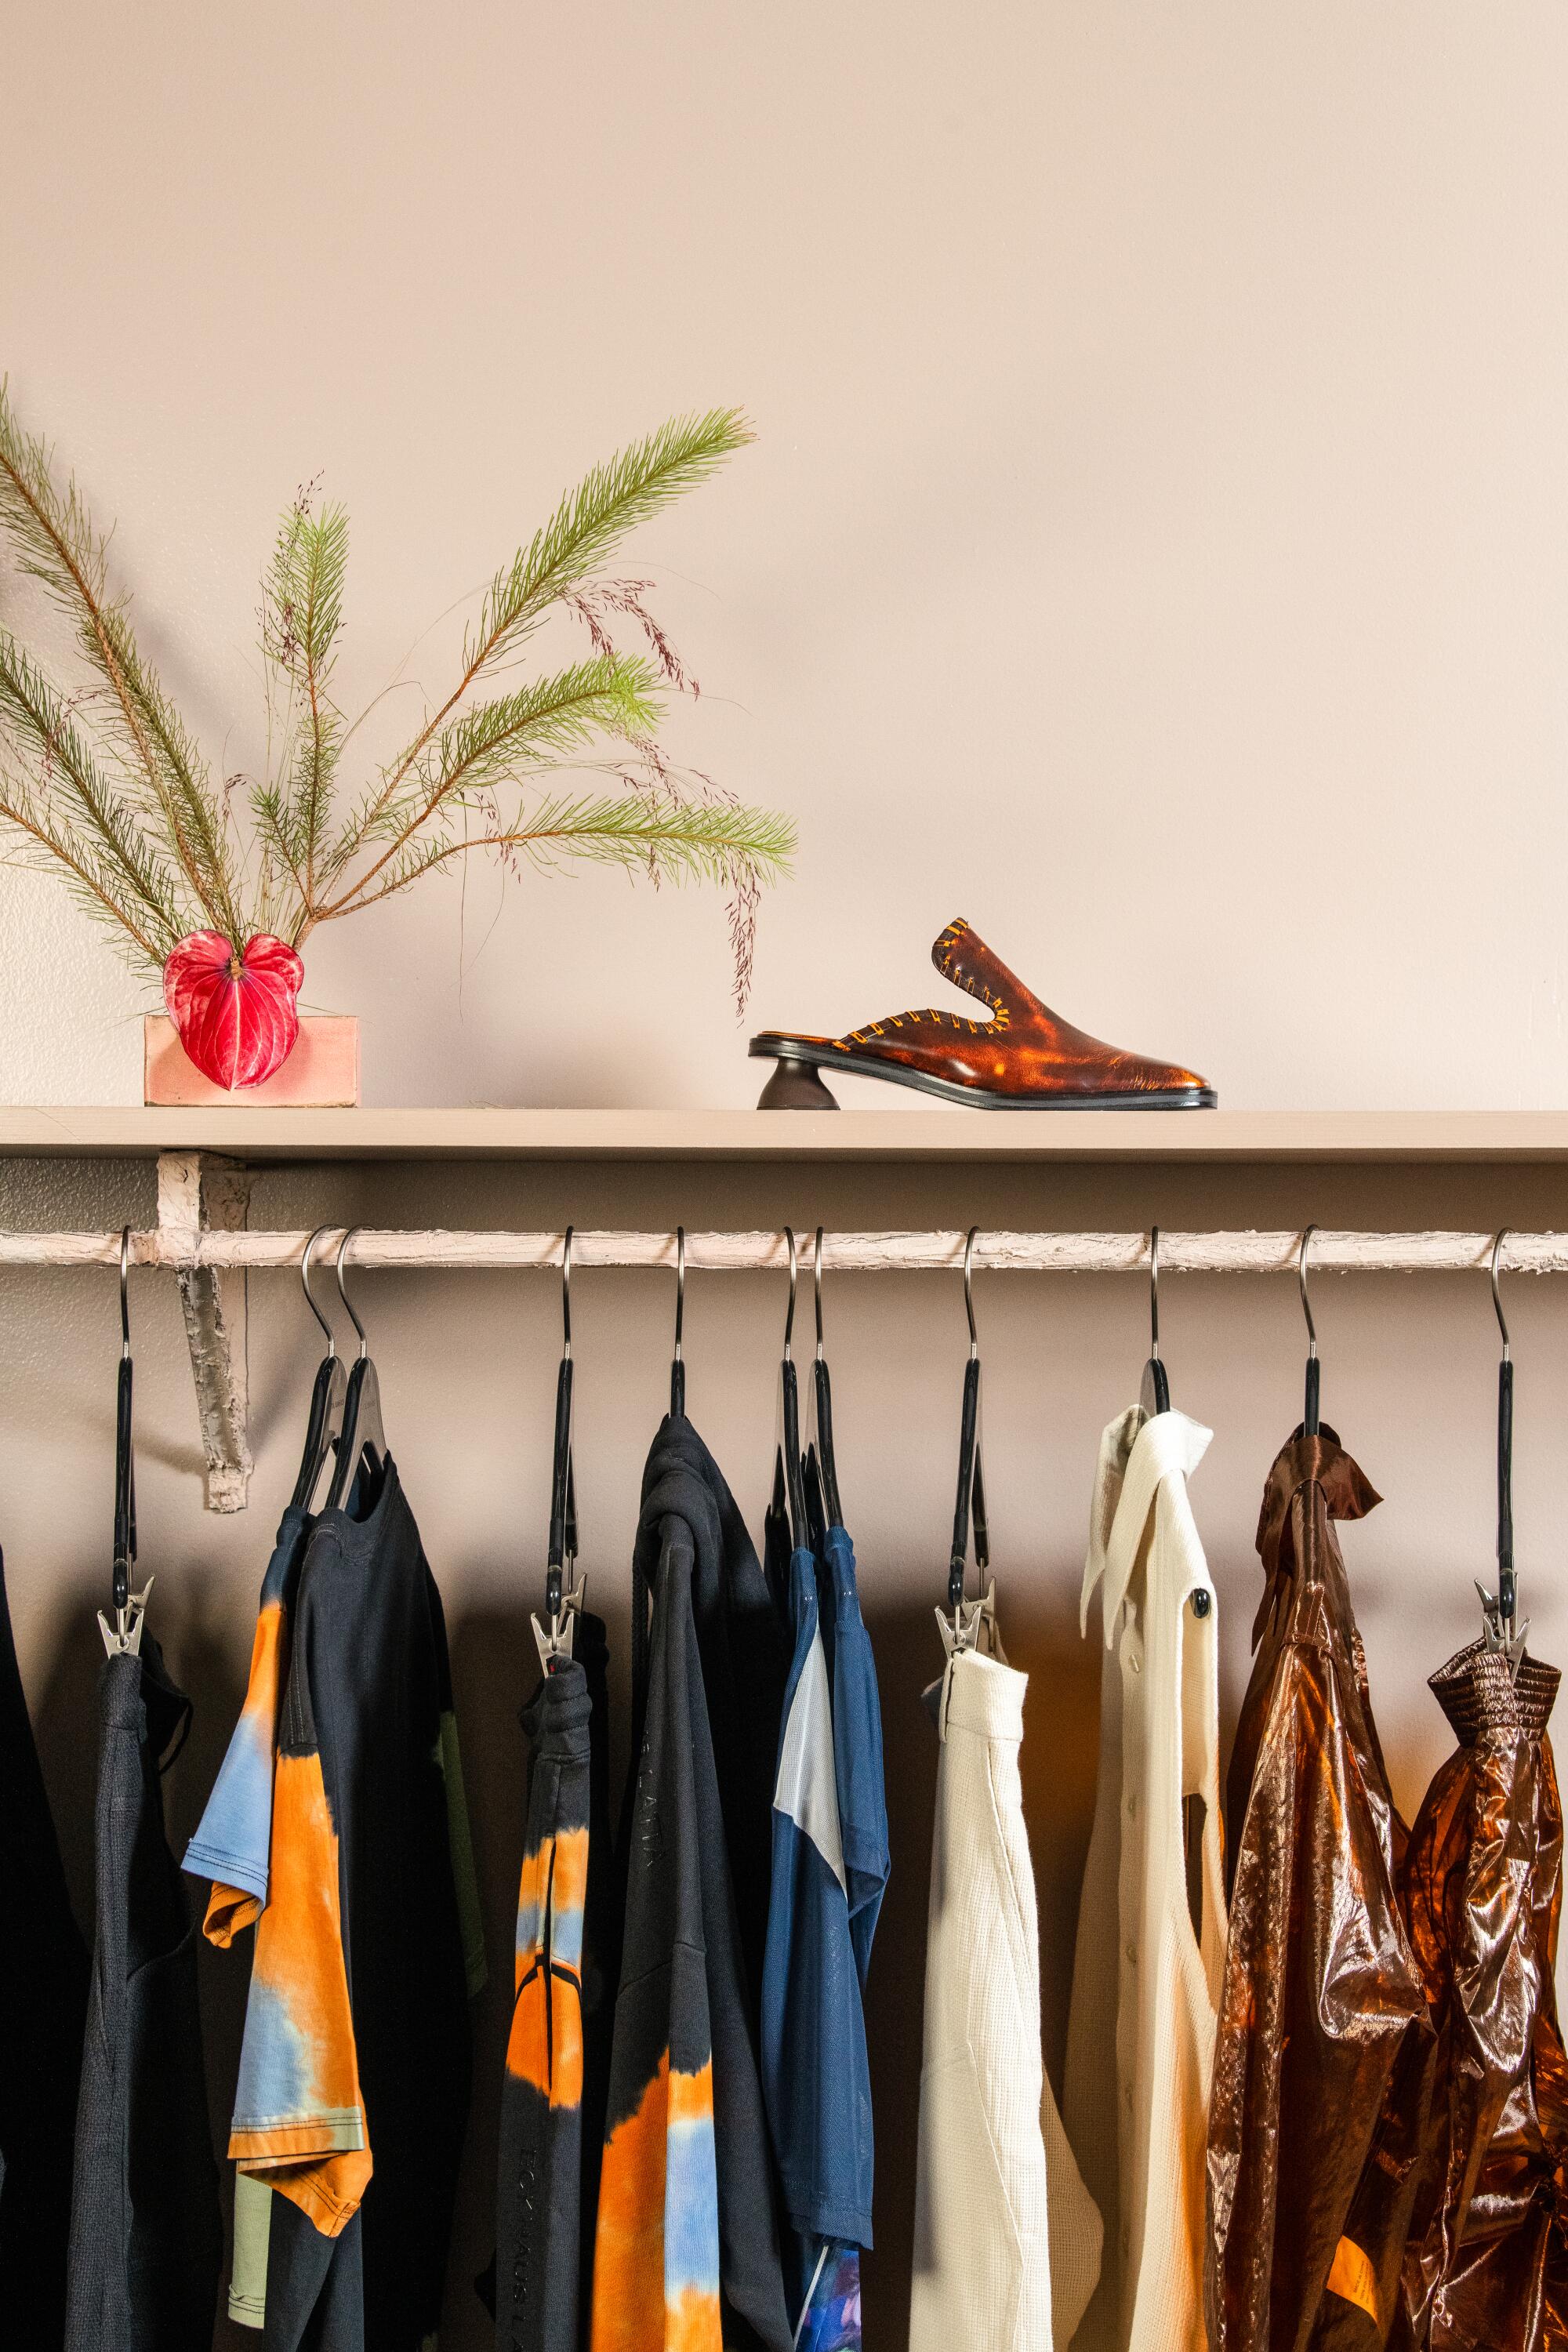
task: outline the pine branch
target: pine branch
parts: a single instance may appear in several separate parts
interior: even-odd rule
[[[598,656],[478,708],[447,724],[392,798],[379,792],[351,823],[327,869],[328,881],[342,871],[350,857],[379,839],[388,845],[337,899],[313,906],[310,920],[329,920],[371,901],[363,896],[367,885],[396,861],[415,837],[432,823],[447,823],[458,808],[508,782],[521,782],[531,767],[559,761],[603,732],[633,738],[657,724],[658,711],[650,666],[642,660],[611,654]]]
[[[124,608],[106,594],[106,544],[95,530],[73,478],[61,494],[53,481],[48,446],[19,426],[5,382],[0,379],[0,524],[16,544],[24,570],[38,580],[74,623],[83,655],[110,688],[121,735],[145,804],[158,812],[169,832],[171,844],[206,919],[233,935],[239,924],[230,862],[205,769],[190,738],[136,645]]]
[[[406,887],[424,874],[475,849],[488,849],[546,871],[571,858],[646,873],[655,865],[662,880],[707,880],[732,886],[742,869],[754,874],[759,881],[773,881],[787,871],[795,844],[795,828],[785,818],[730,803],[658,806],[639,793],[618,795],[555,796],[541,804],[526,823],[446,842],[411,845],[384,875],[379,887],[355,904],[365,907]]]
[[[724,409],[672,420],[644,440],[593,469],[563,498],[551,520],[491,582],[478,622],[465,638],[462,677],[384,776],[380,796],[370,802],[367,819],[374,824],[384,801],[394,797],[454,710],[483,672],[514,652],[548,608],[585,580],[626,533],[711,475],[731,454],[755,438],[748,421],[739,409]]]
[[[119,945],[135,965],[145,964],[155,974],[161,972],[164,950],[121,900],[121,877],[109,866],[91,842],[48,808],[26,779],[0,765],[0,821],[16,828],[24,836],[24,862],[54,873],[63,866],[68,887],[89,914],[115,929]]]
[[[519,637],[551,604],[590,576],[628,532],[710,477],[731,454],[755,438],[748,422],[739,410],[717,410],[670,421],[640,443],[592,468],[506,570],[497,574],[486,595],[478,624],[465,642],[464,667],[470,671],[514,648]]]
[[[279,842],[308,904],[344,730],[342,717],[328,692],[342,622],[342,600],[348,552],[348,517],[342,505],[328,505],[318,518],[310,510],[311,488],[305,488],[283,518],[270,566],[264,578],[263,648],[267,659],[283,674],[300,702],[300,715],[291,752],[288,787],[273,814]]]
[[[101,878],[111,890],[121,920],[161,939],[165,953],[191,926],[173,873],[149,844],[134,818],[99,768],[90,749],[53,686],[7,632],[0,632],[0,731],[20,757],[31,753],[37,774],[28,797],[37,811],[52,813],[61,793],[70,798],[99,845]]]

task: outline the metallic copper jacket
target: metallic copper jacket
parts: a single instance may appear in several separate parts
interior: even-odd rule
[[[1437,2029],[1436,2078],[1421,2189],[1404,2266],[1412,2338],[1433,2352],[1541,2352],[1568,2345],[1568,2066],[1557,2021],[1553,1976],[1562,1892],[1563,1817],[1546,1723],[1557,1691],[1559,1671],[1525,1656],[1514,1679],[1505,1662],[1478,1641],[1456,1655],[1430,1682],[1460,1745],[1436,1777],[1413,1829],[1405,1872],[1406,1916]]]
[[[1409,2032],[1427,2034],[1426,1991],[1395,1897],[1396,1822],[1366,1698],[1364,1667],[1332,1520],[1363,1517],[1379,1498],[1329,1429],[1310,1437],[1299,1431],[1272,1466],[1258,1534],[1268,1582],[1255,1633],[1257,1654],[1232,1758],[1228,1811],[1235,1853],[1229,1937],[1214,2074],[1208,2147],[1205,2303],[1212,2352],[1305,2352],[1332,2272],[1352,2309],[1365,2286],[1342,2241],[1394,2064]]]

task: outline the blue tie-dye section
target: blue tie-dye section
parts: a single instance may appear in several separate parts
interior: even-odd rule
[[[307,1514],[291,1504],[283,1515],[263,1580],[247,1697],[195,1834],[188,1844],[182,1867],[191,1874],[237,1889],[265,1906],[268,1895],[276,1724],[282,1683],[288,1610],[309,1524]]]
[[[183,1867],[191,1874],[237,1887],[265,1905],[268,1894],[274,1730],[274,1711],[247,1705],[239,1718],[196,1832],[187,1847]]]
[[[361,2150],[366,2146],[364,2117],[360,2105],[334,2107],[321,2104],[312,2037],[296,2022],[284,1990],[253,1977],[247,2006],[232,2126],[234,2134],[294,2131],[308,2124],[311,2128],[311,2153]]]
[[[537,1900],[524,1896],[520,1898],[516,1920],[515,1950],[518,1955],[526,1957],[536,1953],[541,1948],[542,1922],[541,1906]]]
[[[830,2246],[816,2274],[816,2282],[795,2336],[795,2352],[859,2352],[862,2343],[859,2248],[853,2246]]]
[[[295,2021],[285,1990],[253,1974],[247,2004],[235,2105],[234,2130],[257,2130],[310,2114],[315,2071],[311,2041]]]
[[[668,2129],[664,2223],[664,2271],[667,2307],[676,2305],[683,2293],[692,2291],[717,2297],[720,2282],[717,2166],[714,2127],[711,2115],[670,2120]]]
[[[584,1944],[584,1913],[582,1905],[558,1906],[552,1911],[551,1945],[552,1964],[573,1969],[581,1969]]]

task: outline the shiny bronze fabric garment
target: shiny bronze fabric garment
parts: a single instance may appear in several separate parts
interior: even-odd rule
[[[1333,1520],[1363,1517],[1379,1498],[1328,1428],[1310,1437],[1299,1431],[1272,1465],[1258,1535],[1268,1581],[1255,1632],[1257,1653],[1231,1763],[1229,1823],[1235,1855],[1228,1944],[1212,2090],[1207,2168],[1206,2313],[1212,2352],[1302,2352],[1310,2343],[1330,2280],[1355,2291],[1341,2244],[1394,2068],[1408,2032],[1428,2033],[1425,1990],[1395,1897],[1395,1818],[1366,1696],[1365,1674]]]
[[[1413,1829],[1405,1874],[1406,1916],[1437,2028],[1436,2081],[1418,2206],[1404,2267],[1412,2339],[1433,2352],[1542,2352],[1568,2346],[1568,2067],[1556,2014],[1553,1975],[1562,1894],[1563,1815],[1546,1724],[1560,1680],[1558,1670],[1525,1656],[1514,1679],[1503,1660],[1477,1641],[1450,1660],[1430,1682],[1460,1745],[1437,1773]]]

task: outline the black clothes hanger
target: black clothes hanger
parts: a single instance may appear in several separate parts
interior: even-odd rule
[[[830,1524],[826,1509],[824,1486],[816,1444],[808,1444],[804,1468],[807,1528],[811,1548],[820,1558],[825,1556],[827,1529]]]
[[[362,1462],[375,1475],[384,1467],[387,1455],[377,1372],[369,1352],[365,1329],[347,1293],[343,1278],[344,1257],[350,1243],[360,1227],[346,1228],[336,1255],[335,1270],[340,1297],[359,1339],[358,1353],[348,1377],[336,1464],[326,1506],[329,1510],[342,1507]]]
[[[552,1452],[550,1519],[548,1528],[544,1625],[536,1615],[531,1622],[543,1671],[552,1673],[561,1659],[573,1656],[574,1619],[582,1601],[583,1584],[575,1576],[577,1540],[572,1423],[574,1376],[571,1323],[570,1286],[574,1228],[568,1225],[563,1235],[562,1267],[563,1350],[558,1371]]]
[[[1320,1433],[1321,1367],[1315,1327],[1309,1297],[1307,1272],[1309,1244],[1317,1226],[1310,1223],[1303,1231],[1299,1252],[1298,1273],[1300,1301],[1309,1336],[1309,1345],[1305,1373],[1304,1405],[1302,1426],[1305,1435],[1315,1436]]]
[[[1498,1520],[1497,1547],[1499,1590],[1494,1598],[1477,1579],[1476,1588],[1482,1603],[1487,1647],[1502,1654],[1515,1675],[1524,1653],[1529,1620],[1521,1627],[1517,1621],[1518,1601],[1511,1498],[1511,1463],[1513,1412],[1513,1367],[1510,1335],[1500,1299],[1500,1260],[1508,1228],[1501,1231],[1494,1238],[1490,1265],[1492,1302],[1502,1342],[1499,1371],[1497,1461]]]
[[[310,1279],[311,1258],[316,1245],[331,1226],[321,1225],[309,1237],[300,1259],[300,1279],[306,1301],[327,1339],[327,1352],[317,1368],[311,1395],[301,1461],[291,1498],[291,1507],[308,1510],[328,1455],[340,1439],[348,1378],[347,1370],[337,1350],[333,1330],[314,1298]]]
[[[1159,1275],[1159,1229],[1156,1224],[1150,1231],[1150,1313],[1151,1344],[1141,1392],[1141,1407],[1147,1416],[1156,1415],[1169,1411],[1171,1402],[1167,1370],[1160,1356],[1158,1286]]]
[[[793,1358],[793,1336],[798,1281],[798,1252],[793,1228],[783,1228],[789,1253],[790,1286],[781,1366],[782,1420],[783,1433],[780,1453],[787,1504],[792,1548],[797,1550],[810,1547],[801,1449],[797,1373]],[[779,1464],[775,1465],[774,1491],[777,1495]]]
[[[117,1388],[111,1592],[112,1622],[100,1610],[97,1616],[107,1654],[140,1655],[143,1616],[153,1580],[151,1575],[139,1594],[131,1591],[131,1572],[137,1557],[132,1412],[133,1366],[129,1318],[128,1280],[132,1228],[122,1227],[119,1263],[121,1343]]]
[[[979,1228],[971,1228],[966,1238],[963,1260],[964,1300],[969,1334],[969,1357],[965,1368],[961,1421],[960,1457],[947,1591],[947,1614],[937,1612],[945,1634],[956,1649],[970,1646],[989,1596],[984,1590],[974,1604],[965,1605],[963,1594],[973,1512],[974,1560],[983,1586],[990,1565],[979,1429],[981,1364],[972,1289],[973,1258]]]
[[[816,1332],[816,1349],[814,1365],[814,1392],[818,1464],[825,1507],[829,1526],[844,1525],[837,1469],[829,1370],[825,1354],[822,1292],[824,1232],[820,1224],[816,1231],[814,1255],[814,1282]]]
[[[683,1417],[685,1412],[685,1370],[682,1345],[686,1256],[684,1226],[677,1226],[677,1297],[674,1342],[670,1377],[670,1399],[669,1411],[671,1418]]]

